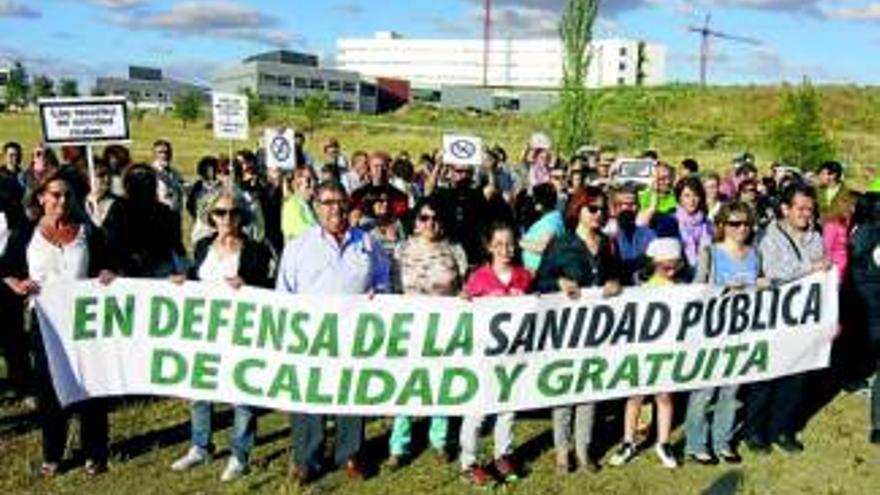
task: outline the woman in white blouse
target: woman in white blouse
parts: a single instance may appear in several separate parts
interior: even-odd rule
[[[265,243],[254,241],[243,233],[251,218],[247,201],[238,190],[223,189],[207,199],[207,222],[216,233],[199,241],[194,249],[194,261],[189,274],[190,279],[219,284],[237,289],[243,285],[269,287],[271,283],[270,265],[272,256],[271,251]],[[232,453],[221,476],[221,481],[231,481],[245,474],[255,434],[255,415],[252,407],[237,404],[234,408],[234,422],[230,441]],[[204,401],[194,401],[191,410],[191,446],[187,453],[172,464],[172,470],[183,471],[210,461],[213,448],[211,440],[213,403]]]
[[[25,225],[11,233],[0,267],[4,283],[14,292],[23,297],[36,295],[43,286],[98,276],[102,283],[109,283],[113,276],[104,236],[84,217],[82,205],[76,205],[69,178],[53,172],[43,178],[34,192],[32,210],[38,213],[35,224]],[[81,440],[86,459],[85,470],[88,475],[95,475],[105,471],[108,455],[108,420],[106,404],[102,399],[91,399],[63,409],[54,391],[40,331],[34,328],[31,334],[35,340],[34,347],[39,421],[42,431],[43,461],[40,474],[50,477],[56,474],[66,446],[68,417],[71,412],[79,412],[81,427]],[[34,315],[30,322],[35,327],[39,324]]]

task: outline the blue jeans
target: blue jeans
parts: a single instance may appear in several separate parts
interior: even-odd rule
[[[256,419],[252,408],[247,406],[234,405],[234,420],[231,434],[230,449],[235,457],[245,465],[248,461],[250,452],[254,443],[256,424]],[[194,401],[191,407],[191,441],[192,445],[211,451],[214,447],[211,441],[212,433],[212,423],[213,403],[205,401]]]
[[[713,419],[711,428],[712,448],[715,453],[730,450],[736,414],[737,403],[736,398],[738,386],[731,386],[705,389],[692,391],[689,398],[685,424],[686,443],[685,450],[686,454],[700,454],[708,452],[709,436],[709,422],[708,415],[710,406],[717,393],[717,398],[711,408],[713,412]]]

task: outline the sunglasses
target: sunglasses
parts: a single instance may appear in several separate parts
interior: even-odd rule
[[[238,217],[240,213],[238,209],[232,208],[231,209],[225,208],[214,208],[212,211],[212,215],[218,217]]]
[[[728,221],[727,220],[726,225],[732,228],[750,227],[750,225],[745,221]]]
[[[595,214],[604,212],[604,207],[597,205],[587,205],[583,208],[586,208],[591,214]]]
[[[417,220],[422,223],[432,222],[436,220],[436,215],[430,214],[422,214],[418,215]]]
[[[347,204],[344,199],[328,199],[326,200],[319,200],[318,203],[323,206],[328,207],[337,206],[341,208]]]

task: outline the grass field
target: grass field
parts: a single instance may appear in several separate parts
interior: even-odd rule
[[[32,418],[17,407],[3,407],[0,420],[0,493],[42,493],[65,494],[100,493],[132,495],[136,494],[233,493],[408,495],[431,493],[462,495],[470,493],[547,494],[726,494],[815,494],[819,495],[876,494],[880,485],[880,447],[870,445],[866,440],[867,398],[856,394],[839,397],[815,417],[803,435],[808,449],[797,457],[776,452],[767,458],[744,453],[745,461],[738,469],[725,466],[706,467],[689,464],[673,472],[662,467],[649,449],[632,464],[621,468],[604,467],[600,474],[555,475],[549,420],[540,417],[517,420],[516,431],[517,454],[526,460],[527,475],[514,485],[486,490],[470,488],[458,479],[457,464],[437,465],[431,454],[422,455],[411,465],[395,473],[380,472],[363,482],[348,483],[342,473],[334,473],[303,489],[285,480],[290,441],[286,417],[276,412],[261,416],[251,475],[226,485],[217,481],[227,459],[230,414],[218,414],[222,430],[214,436],[220,451],[212,463],[182,474],[173,472],[167,466],[188,448],[188,408],[184,402],[168,400],[133,403],[118,408],[111,416],[112,459],[110,472],[90,481],[77,466],[52,481],[40,480],[34,473],[39,463],[39,435]],[[386,455],[387,423],[376,419],[368,428],[372,451]],[[608,440],[620,430],[614,425],[598,424],[596,434]]]
[[[773,158],[766,136],[769,124],[779,113],[786,87],[742,87],[702,89],[694,86],[669,86],[649,89],[626,88],[607,90],[597,94],[596,143],[617,149],[621,155],[637,153],[649,147],[657,149],[668,161],[677,162],[688,156],[696,157],[708,168],[717,169],[728,165],[732,157],[747,150],[755,153],[761,166],[767,166]],[[406,149],[414,157],[437,148],[445,131],[468,132],[483,136],[489,144],[503,144],[512,159],[517,158],[530,133],[539,130],[552,131],[549,114],[523,115],[504,113],[475,114],[416,105],[389,114],[377,116],[333,113],[310,138],[306,148],[315,156],[320,156],[320,147],[330,136],[339,138],[344,151],[385,149],[393,153]],[[843,87],[819,87],[824,125],[838,148],[840,157],[858,171],[867,166],[880,166],[880,88]],[[133,155],[136,160],[149,160],[151,142],[160,137],[170,139],[175,147],[175,162],[185,173],[192,174],[200,156],[228,152],[230,143],[215,141],[206,126],[207,116],[185,128],[171,117],[147,114],[143,119],[132,123]],[[29,148],[40,141],[40,126],[36,114],[0,114],[0,141],[17,140]],[[238,143],[234,146],[255,145],[263,126],[283,124],[301,128],[305,119],[296,109],[272,108],[267,123],[251,126],[251,143]]]

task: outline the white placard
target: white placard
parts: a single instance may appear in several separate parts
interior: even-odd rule
[[[483,161],[483,143],[481,138],[473,136],[463,135],[453,135],[447,134],[443,136],[443,157],[444,163],[451,165],[480,166]]]
[[[241,140],[247,140],[249,135],[248,108],[247,96],[242,95],[218,93],[212,93],[213,124],[214,136],[218,139]]]
[[[65,145],[81,145],[93,143],[114,143],[130,141],[126,99],[122,97],[84,97],[82,98],[56,98],[40,99],[38,103],[44,142],[48,144]]]
[[[277,168],[283,170],[293,170],[296,166],[295,139],[293,129],[285,128],[283,129],[266,129],[264,132],[264,145],[266,152],[266,164],[268,168]]]

